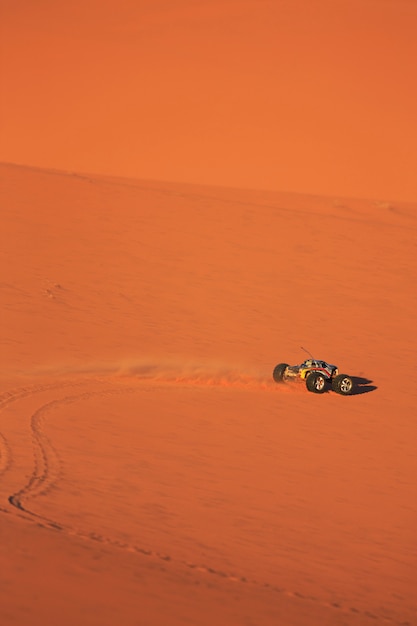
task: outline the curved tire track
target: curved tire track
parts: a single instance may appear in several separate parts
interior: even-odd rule
[[[68,388],[86,384],[86,380],[80,381],[63,381],[55,383],[27,385],[22,387],[18,387],[4,392],[0,395],[0,413],[6,408],[13,403],[30,397],[40,393]],[[0,432],[0,478],[13,466],[13,451],[8,439],[4,433]],[[10,513],[10,510],[0,507],[0,511],[4,513]],[[10,496],[8,499],[11,504],[15,504],[10,500],[14,497]],[[16,506],[23,511],[22,507]]]
[[[44,418],[46,414],[63,405],[85,400],[98,395],[126,393],[136,389],[123,387],[111,390],[107,388],[67,396],[47,402],[38,408],[30,417],[30,425],[33,445],[34,465],[31,475],[27,483],[16,492],[8,496],[8,502],[17,510],[24,513],[27,520],[30,516],[47,526],[62,530],[66,528],[63,524],[35,512],[30,508],[26,502],[46,494],[55,486],[62,474],[62,464],[57,451],[43,429]],[[64,388],[64,385],[37,387],[37,392]],[[33,391],[26,394],[19,393],[10,398],[9,403],[35,393]],[[91,383],[93,381],[89,380],[77,383],[68,383],[65,387]],[[10,449],[8,442],[6,446]]]
[[[39,393],[63,387],[74,383],[53,383],[55,384],[33,385],[18,388],[7,391],[0,394],[0,412],[4,410],[10,404],[17,401]],[[2,476],[10,467],[12,460],[12,451],[6,436],[0,432],[0,476]]]

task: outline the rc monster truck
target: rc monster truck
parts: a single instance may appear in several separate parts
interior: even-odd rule
[[[342,395],[351,395],[353,388],[353,382],[352,378],[344,374],[339,374],[338,367],[321,360],[310,358],[299,365],[291,366],[285,363],[281,363],[276,366],[273,371],[273,378],[275,382],[280,383],[293,379],[301,379],[305,380],[307,390],[314,393],[324,393],[329,387],[334,391]]]

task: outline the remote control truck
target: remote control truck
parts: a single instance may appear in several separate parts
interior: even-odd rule
[[[345,374],[339,374],[339,368],[322,360],[310,358],[300,364],[291,366],[286,363],[280,363],[273,369],[273,380],[277,383],[282,383],[296,379],[304,380],[308,391],[319,394],[324,392],[330,389],[339,394],[344,395],[350,395],[353,390],[353,381],[351,377]]]

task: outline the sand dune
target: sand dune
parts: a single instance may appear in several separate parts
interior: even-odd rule
[[[417,624],[415,528],[417,524],[415,390],[414,380],[417,205],[393,202],[311,196],[90,176],[1,164],[0,292],[1,296],[0,457],[0,613],[2,626],[27,624],[140,625],[191,624],[322,625]],[[346,399],[331,392],[319,396],[307,392],[303,384],[275,385],[270,374],[276,362],[300,362],[305,356],[301,346],[355,377],[355,393]]]

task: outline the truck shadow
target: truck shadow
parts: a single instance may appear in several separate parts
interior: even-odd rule
[[[373,381],[369,379],[361,377],[356,376],[352,376],[353,385],[353,389],[350,395],[358,395],[368,393],[374,391],[378,388],[376,385],[371,384]]]

